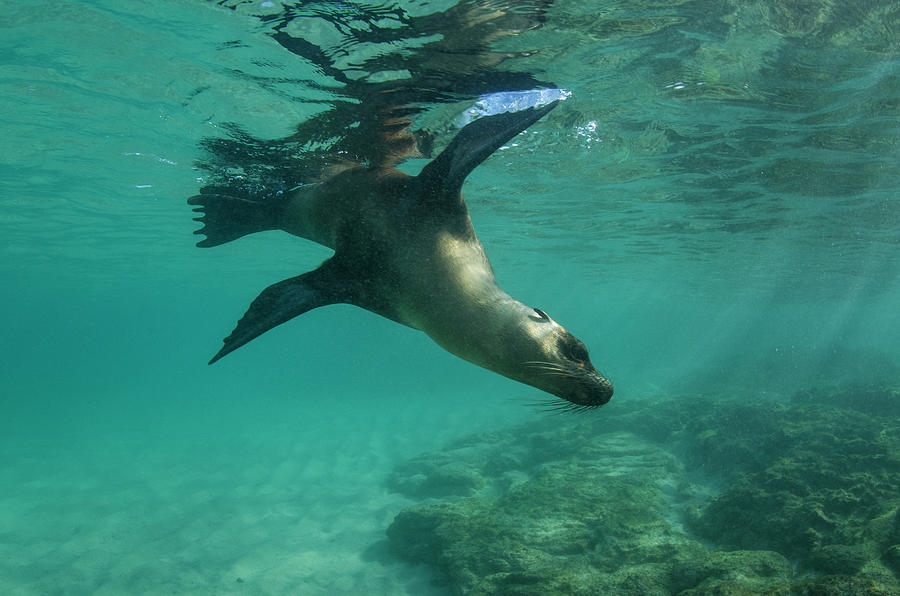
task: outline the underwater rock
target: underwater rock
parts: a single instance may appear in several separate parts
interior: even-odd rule
[[[456,594],[525,594],[544,595],[615,594],[900,594],[900,515],[900,422],[895,416],[873,416],[859,411],[806,402],[784,403],[755,399],[728,400],[694,396],[633,405],[629,410],[611,409],[602,416],[556,418],[455,442],[447,450],[421,456],[395,470],[389,485],[409,496],[468,496],[407,508],[396,517],[387,532],[392,551],[402,558],[431,565],[440,571]],[[804,577],[792,575],[796,563]]]
[[[774,595],[807,596],[896,596],[899,592],[895,582],[888,584],[867,578],[836,575],[830,575],[825,577],[809,578],[781,586],[777,589],[765,593]],[[740,594],[740,592],[732,592],[731,594]]]
[[[882,556],[882,559],[887,567],[895,574],[900,575],[900,544],[896,544],[891,546],[885,550]]]
[[[683,561],[672,570],[676,580],[673,584],[674,592],[682,595],[721,594],[745,594],[763,592],[775,585],[783,585],[792,578],[792,567],[790,562],[779,554],[769,551],[735,551],[731,552],[710,552],[705,556]]]
[[[484,487],[486,482],[476,467],[464,462],[455,462],[451,461],[438,463],[423,461],[414,461],[392,475],[388,483],[390,489],[409,496],[423,498],[429,497],[464,496],[473,494]]]
[[[487,495],[413,507],[399,513],[387,532],[393,551],[407,560],[429,564],[442,571],[456,594],[672,594],[705,582],[707,586],[725,582],[749,589],[791,579],[791,564],[775,553],[715,553],[689,537],[666,515],[671,503],[685,498],[683,470],[671,454],[633,435],[615,432],[604,435],[582,437],[591,446],[575,453],[591,453],[590,457],[577,457],[537,466],[526,480],[496,495]],[[537,449],[547,449],[545,430],[521,439]],[[562,434],[570,438],[582,432],[570,428]]]
[[[873,544],[864,552],[857,546],[868,542],[863,534],[870,522],[894,509],[900,500],[900,427],[896,419],[874,419],[856,412],[834,408],[794,406],[784,412],[769,431],[783,438],[775,443],[781,447],[767,454],[768,464],[743,476],[706,503],[702,510],[688,516],[688,524],[697,534],[726,548],[739,549],[771,549],[820,571],[831,573],[855,573],[877,548]]]
[[[875,540],[881,543],[884,547],[881,559],[885,566],[890,570],[898,577],[900,577],[900,506],[893,513],[893,523],[890,528],[883,536],[876,530],[875,534],[876,536]]]
[[[860,544],[853,545],[831,544],[815,550],[811,553],[808,562],[809,566],[825,573],[843,575],[854,575],[860,570],[870,557],[868,551]]]
[[[486,488],[489,481],[509,485],[516,471],[538,464],[542,460],[525,462],[525,447],[517,443],[510,433],[487,433],[463,438],[453,442],[440,452],[423,455],[397,467],[387,481],[388,488],[411,498],[437,498],[451,496],[470,496]]]
[[[900,417],[900,388],[886,387],[874,385],[868,385],[863,387],[845,388],[834,387],[802,390],[795,393],[791,400],[797,403],[811,405],[826,404],[841,408],[847,408],[855,410],[871,415]]]

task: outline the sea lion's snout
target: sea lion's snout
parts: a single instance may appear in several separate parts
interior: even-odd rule
[[[611,382],[596,371],[588,362],[579,366],[554,366],[554,382],[550,385],[536,385],[568,402],[561,404],[551,404],[551,409],[569,411],[582,411],[600,407],[609,402],[614,392]]]
[[[614,390],[610,381],[597,372],[590,360],[587,349],[583,343],[565,330],[560,328],[562,330],[557,351],[570,372],[572,387],[564,394],[559,396],[577,406],[588,407],[598,407],[604,405],[611,399]]]
[[[534,343],[541,350],[541,359],[526,362],[526,375],[520,380],[554,395],[568,402],[552,409],[575,410],[589,409],[602,406],[609,402],[614,392],[611,382],[599,373],[591,363],[586,346],[541,310],[533,309],[536,316],[532,315],[534,337],[539,339]]]
[[[589,408],[602,406],[609,402],[614,392],[614,389],[610,381],[595,371],[591,371],[588,375],[580,379],[577,388],[567,395],[560,396],[577,406],[581,406]]]

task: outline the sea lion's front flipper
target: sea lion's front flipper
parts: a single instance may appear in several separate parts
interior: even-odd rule
[[[545,106],[483,117],[467,125],[462,129],[440,155],[423,168],[418,177],[426,186],[438,192],[431,192],[426,196],[438,196],[454,200],[458,198],[460,189],[466,176],[476,167],[500,147],[542,117],[556,106],[560,101],[555,101]]]
[[[252,303],[233,331],[224,341],[224,347],[208,362],[211,364],[272,328],[308,311],[318,307],[345,301],[348,294],[347,284],[330,258],[315,270],[274,284],[265,289]]]

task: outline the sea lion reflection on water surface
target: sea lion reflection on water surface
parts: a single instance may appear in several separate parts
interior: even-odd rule
[[[614,392],[611,384],[592,367],[585,345],[545,313],[517,301],[498,287],[490,263],[475,232],[460,190],[466,176],[497,149],[555,107],[558,101],[545,106],[483,117],[465,126],[439,156],[425,166],[418,176],[411,176],[389,166],[350,166],[324,180],[271,199],[252,200],[206,191],[189,199],[204,226],[196,232],[207,236],[198,246],[216,246],[254,232],[279,229],[334,249],[335,253],[317,269],[269,286],[255,299],[210,364],[268,330],[314,308],[336,303],[353,304],[425,333],[446,350],[473,363],[567,400],[563,408],[589,408],[606,404]]]

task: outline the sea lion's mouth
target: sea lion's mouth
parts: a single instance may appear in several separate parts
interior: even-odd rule
[[[570,394],[562,397],[575,406],[585,408],[593,408],[602,406],[609,402],[614,392],[614,388],[609,380],[597,373],[588,373],[579,379],[579,386]]]
[[[556,403],[554,409],[565,410],[585,410],[600,407],[608,403],[614,393],[614,389],[610,381],[598,373],[590,366],[579,366],[567,363],[529,362],[528,366],[537,370],[550,382],[543,389],[561,398],[568,403],[562,404]],[[541,387],[540,383],[534,385]]]

